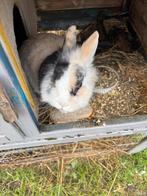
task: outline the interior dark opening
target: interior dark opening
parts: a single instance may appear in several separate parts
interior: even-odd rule
[[[19,49],[24,41],[25,40],[27,39],[27,35],[25,29],[21,16],[19,10],[16,5],[15,5],[13,9],[13,17],[14,31],[16,39],[17,49]]]

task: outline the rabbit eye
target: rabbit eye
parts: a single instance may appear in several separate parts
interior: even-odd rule
[[[80,88],[81,88],[84,77],[84,74],[78,70],[77,71],[76,75],[77,81],[75,87],[73,88],[72,89],[70,93],[71,95],[75,96]]]
[[[80,84],[76,85],[76,87],[71,90],[70,94],[74,96],[75,96],[82,85],[82,81]]]

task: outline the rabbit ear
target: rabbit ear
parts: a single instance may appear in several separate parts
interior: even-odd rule
[[[80,57],[83,63],[87,62],[88,61],[92,61],[93,57],[95,54],[98,44],[99,35],[98,31],[96,31],[82,44],[80,52]]]
[[[65,38],[64,47],[63,45],[63,50],[71,49],[76,46],[76,33],[77,35],[76,31],[76,27],[77,26],[73,25],[69,27],[66,34]]]

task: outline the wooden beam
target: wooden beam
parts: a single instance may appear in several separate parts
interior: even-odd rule
[[[139,37],[145,52],[145,56],[147,56],[147,1],[143,0],[135,0],[137,1],[132,1],[132,3],[130,7],[130,16],[131,22],[133,26]]]
[[[59,10],[74,9],[91,8],[96,8],[113,7],[121,7],[123,3],[123,0],[35,0],[36,6],[38,10],[42,10],[46,11],[53,10]]]

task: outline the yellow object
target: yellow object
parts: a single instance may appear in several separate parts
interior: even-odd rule
[[[26,96],[27,99],[30,104],[32,109],[33,109],[34,112],[35,109],[35,104],[33,100],[28,87],[25,81],[24,75],[23,74],[20,68],[18,63],[17,62],[15,55],[9,41],[3,26],[0,20],[0,40],[2,43],[4,49],[11,63],[11,64],[16,76],[23,91]]]

